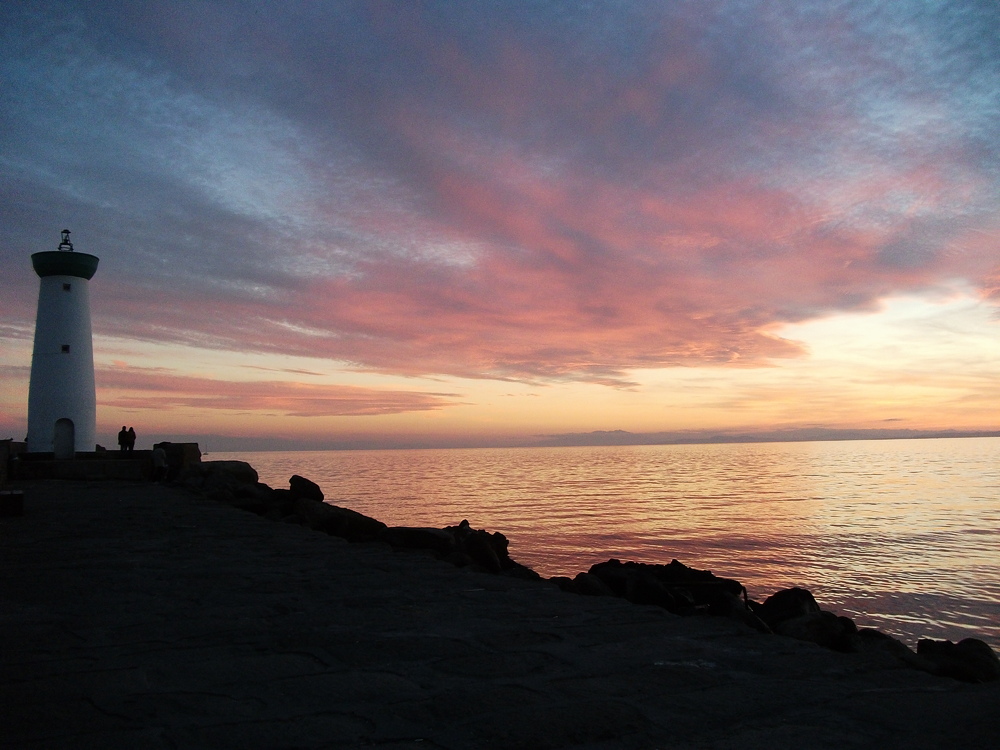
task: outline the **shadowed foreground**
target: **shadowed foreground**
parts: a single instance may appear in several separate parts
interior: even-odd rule
[[[1000,744],[1000,683],[967,684],[781,637],[766,636],[725,618],[682,618],[615,598],[574,596],[548,584],[482,574],[379,544],[352,544],[295,525],[276,522],[160,485],[37,481],[26,486],[24,517],[0,520],[0,698],[3,706],[0,743],[4,748],[320,748],[324,747],[551,748],[991,747]]]

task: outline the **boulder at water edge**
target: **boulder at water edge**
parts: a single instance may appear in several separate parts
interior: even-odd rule
[[[756,613],[773,629],[783,621],[807,615],[820,613],[821,609],[812,594],[806,589],[795,587],[779,591],[767,598],[763,604],[754,607]]]
[[[454,536],[444,529],[425,527],[388,527],[379,534],[379,540],[399,549],[426,550],[438,557],[445,557],[453,553],[458,548]]]
[[[675,560],[668,565],[627,562],[611,559],[591,567],[589,574],[615,595],[636,603],[655,605],[677,614],[711,614],[731,617],[743,621],[757,629],[767,631],[767,627],[746,607],[745,588],[737,581],[716,576],[709,571],[690,568]],[[592,579],[579,576],[571,581],[564,579],[557,582],[565,589],[582,593],[598,593],[601,589]]]
[[[918,641],[917,654],[930,662],[932,673],[970,682],[986,682],[1000,679],[1000,660],[990,646],[979,639],[967,638],[955,643],[947,640],[939,641],[924,639]]]
[[[541,579],[536,572],[510,558],[508,551],[509,542],[502,533],[471,528],[468,520],[463,520],[459,525],[447,527],[443,530],[455,539],[455,550],[446,559],[459,566],[469,565],[487,572],[534,580]]]
[[[293,475],[289,480],[289,490],[293,499],[304,498],[321,502],[325,499],[324,494],[318,484],[310,480],[299,475]]]
[[[273,506],[272,490],[266,485],[258,482],[258,475],[255,469],[247,462],[231,460],[229,461],[214,461],[191,464],[184,470],[178,481],[188,489],[198,491],[215,500],[263,515],[271,511]]]
[[[305,498],[299,498],[294,501],[294,510],[307,526],[316,530],[354,542],[363,542],[374,541],[388,527],[382,522],[352,510]]]
[[[763,604],[751,605],[756,614],[776,633],[800,640],[812,642],[830,649],[846,652],[856,652],[862,650],[862,642],[855,624],[852,619],[822,610],[811,593],[805,589],[794,587],[777,592],[765,600]]]

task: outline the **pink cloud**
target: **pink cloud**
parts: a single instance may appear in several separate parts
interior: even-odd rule
[[[627,386],[629,369],[709,364],[765,365],[777,358],[802,355],[798,345],[773,334],[779,323],[804,319],[833,310],[868,308],[893,291],[931,286],[957,272],[986,276],[997,253],[973,231],[954,239],[952,250],[914,265],[885,263],[879,252],[907,223],[850,222],[852,205],[872,205],[907,187],[923,195],[936,178],[924,168],[907,180],[863,183],[843,207],[808,203],[790,192],[744,178],[684,189],[672,185],[658,191],[575,172],[550,178],[530,160],[511,153],[463,154],[465,166],[432,171],[435,199],[448,208],[450,230],[422,223],[412,229],[470,249],[468,257],[455,262],[422,254],[373,256],[355,262],[350,275],[303,278],[299,286],[265,296],[222,290],[209,306],[199,298],[178,299],[178,290],[112,289],[115,311],[102,314],[102,332],[205,346],[341,359],[361,368],[413,375],[440,373],[462,376],[528,380],[577,379]],[[429,149],[461,135],[435,136],[430,126],[423,128]]]
[[[473,52],[466,38],[441,34],[419,8],[373,3],[368,9],[376,34],[403,62],[418,61],[435,90],[419,86],[382,96],[362,94],[356,108],[387,138],[366,168],[396,170],[400,194],[412,187],[412,202],[378,201],[378,191],[330,176],[330,164],[317,155],[309,178],[345,199],[303,198],[317,223],[357,234],[357,247],[294,240],[273,250],[274,285],[267,287],[267,258],[255,270],[258,289],[208,281],[199,289],[132,286],[105,279],[95,302],[100,333],[250,352],[273,352],[342,360],[364,370],[530,380],[576,379],[627,386],[631,369],[711,364],[762,366],[803,353],[800,346],[775,334],[782,324],[842,310],[871,308],[893,292],[920,290],[964,277],[994,296],[1000,259],[995,244],[979,241],[956,204],[970,202],[982,189],[953,172],[956,154],[930,155],[921,139],[901,135],[884,154],[856,136],[869,132],[857,111],[771,104],[768,96],[785,84],[812,85],[794,69],[763,82],[766,63],[749,56],[737,74],[712,40],[691,44],[703,20],[669,18],[647,43],[652,51],[625,66],[590,60],[582,76],[575,45],[549,49],[530,36],[482,33]],[[311,255],[330,271],[292,276],[284,254]],[[860,85],[855,68],[839,68],[831,73],[844,90]],[[307,69],[319,91],[334,87],[324,70]],[[339,113],[319,102],[317,119]]]

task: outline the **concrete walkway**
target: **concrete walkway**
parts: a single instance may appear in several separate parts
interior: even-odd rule
[[[970,685],[835,653],[778,636],[765,636],[723,619],[681,618],[619,600],[570,595],[551,586],[466,572],[415,553],[396,552],[379,545],[354,545],[293,525],[271,521],[165,487],[125,483],[38,482],[27,485],[24,517],[0,520],[0,746],[4,748],[621,748],[1000,748],[1000,683]]]

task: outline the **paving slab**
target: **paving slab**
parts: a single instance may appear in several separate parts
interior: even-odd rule
[[[642,748],[1000,748],[1000,683],[966,684],[756,631],[722,618],[683,618],[616,599],[570,595],[545,582],[528,582],[458,569],[424,555],[375,544],[351,544],[296,525],[268,520],[170,487],[136,482],[37,481],[25,484],[25,515],[0,520],[0,742],[2,748]]]

